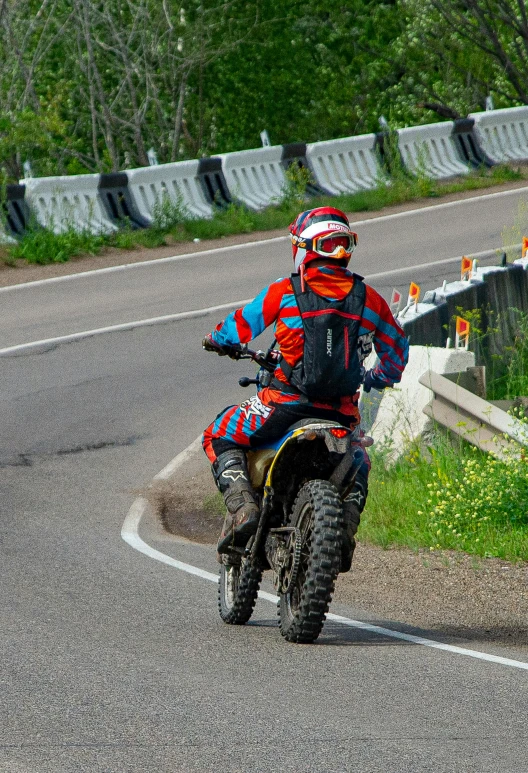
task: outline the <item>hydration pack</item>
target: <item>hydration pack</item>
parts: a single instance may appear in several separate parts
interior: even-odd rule
[[[291,281],[304,329],[304,350],[302,359],[292,368],[282,359],[281,368],[291,385],[311,400],[331,400],[355,394],[361,384],[362,371],[358,348],[359,329],[365,304],[366,288],[360,276],[354,274],[354,284],[347,296],[339,301],[325,299],[311,290],[307,282],[303,290],[300,275],[292,274]]]

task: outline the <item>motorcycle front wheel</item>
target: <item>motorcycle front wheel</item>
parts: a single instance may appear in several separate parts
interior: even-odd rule
[[[218,604],[220,616],[225,623],[233,625],[242,625],[248,622],[252,614],[257,598],[263,570],[259,563],[253,561],[248,557],[243,557],[237,565],[222,564],[220,570],[218,597]]]
[[[302,487],[295,501],[290,519],[290,525],[299,529],[301,536],[301,550],[300,561],[295,579],[287,591],[279,596],[278,609],[281,633],[287,641],[299,643],[311,643],[317,639],[323,627],[341,564],[341,548],[343,533],[343,516],[341,499],[335,486],[326,480],[311,480]]]

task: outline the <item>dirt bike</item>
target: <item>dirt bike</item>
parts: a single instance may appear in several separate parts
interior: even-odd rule
[[[364,457],[358,442],[368,446],[370,439],[360,440],[356,432],[335,422],[317,419],[304,419],[292,425],[284,436],[276,441],[247,451],[249,476],[259,499],[260,517],[257,531],[244,548],[233,548],[222,556],[219,584],[219,612],[223,621],[232,625],[246,624],[252,615],[263,573],[267,568],[273,571],[273,582],[279,598],[278,607],[281,635],[291,642],[310,643],[316,640],[322,630],[340,568],[344,524],[342,501],[351,490]],[[239,385],[256,384],[257,390],[269,385],[277,363],[277,352],[271,347],[267,352],[249,350],[246,345],[232,349],[229,355],[236,359],[251,359],[260,366],[256,379],[240,378]]]

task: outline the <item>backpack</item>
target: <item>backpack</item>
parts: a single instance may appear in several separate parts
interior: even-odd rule
[[[360,276],[354,274],[354,283],[348,295],[340,301],[327,300],[312,291],[306,283],[303,291],[300,276],[294,273],[291,277],[291,282],[302,321],[304,332],[304,345],[303,358],[292,368],[282,359],[280,366],[291,385],[311,400],[331,400],[356,394],[362,380],[362,370],[358,350],[359,329],[365,304],[366,288]]]

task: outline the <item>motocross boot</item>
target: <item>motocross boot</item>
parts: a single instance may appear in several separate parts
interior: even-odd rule
[[[340,572],[342,573],[350,571],[353,556],[356,545],[355,535],[358,529],[360,521],[360,516],[365,506],[368,490],[367,478],[359,471],[356,476],[354,487],[351,492],[347,495],[343,501],[343,512],[345,525],[341,553],[341,565]]]
[[[250,538],[257,530],[260,513],[255,494],[250,482],[245,452],[240,449],[235,448],[219,455],[217,459],[213,464],[213,474],[217,486],[223,495],[227,510],[227,514],[217,547],[218,553],[227,553],[230,547],[244,547]]]

